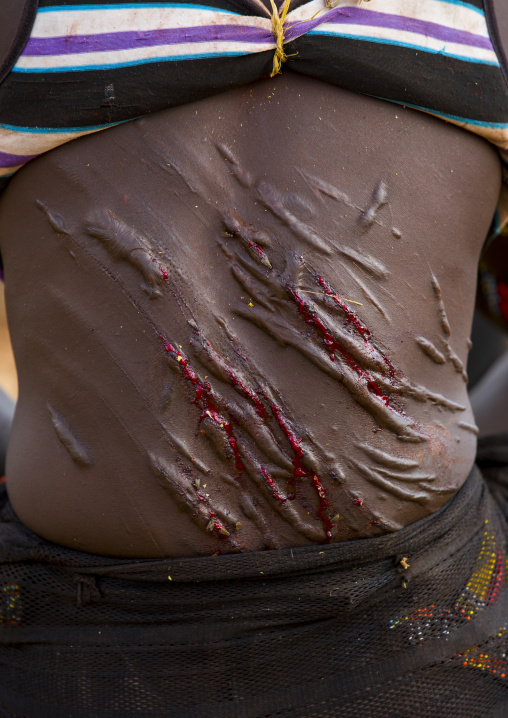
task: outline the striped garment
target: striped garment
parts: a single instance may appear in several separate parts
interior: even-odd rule
[[[90,3],[80,0],[27,0],[34,18],[28,40],[24,39],[13,65],[0,86],[0,176],[4,182],[31,159],[70,140],[152,112],[182,104],[250,83],[271,73],[275,44],[270,13],[260,0],[213,0],[213,5],[200,4],[199,0],[146,2],[132,1]],[[344,88],[426,111],[481,135],[508,153],[508,76],[500,57],[488,0],[337,0],[335,7],[327,7],[324,0],[292,0],[285,24],[285,41],[291,69]],[[503,212],[499,222],[504,225],[508,212]]]

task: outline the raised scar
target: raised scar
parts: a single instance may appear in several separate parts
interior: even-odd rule
[[[332,247],[327,243],[313,230],[284,207],[281,196],[272,186],[265,182],[260,182],[257,186],[259,196],[265,207],[271,211],[273,215],[281,221],[298,237],[307,242],[315,249],[326,255],[332,255]]]
[[[414,460],[399,457],[375,448],[365,443],[361,443],[357,446],[379,463],[383,465],[401,470],[410,470],[419,466],[419,462]]]
[[[200,489],[199,484],[183,475],[174,464],[155,454],[149,454],[150,463],[162,487],[170,493],[173,499],[188,511],[201,528],[205,530],[210,530],[218,536],[223,537],[234,547],[239,548],[230,535],[234,530],[239,519],[212,502],[209,497]]]
[[[147,238],[143,236],[117,218],[110,212],[104,212],[95,217],[88,223],[87,230],[89,235],[99,240],[113,258],[125,261],[141,273],[151,292],[158,292],[157,285],[161,284],[168,276],[167,268],[160,263],[159,259],[155,256]]]
[[[479,433],[479,429],[476,425],[468,423],[469,422],[458,422],[458,427],[466,431],[473,433],[474,435],[478,435]]]
[[[437,304],[440,322],[443,332],[447,338],[450,336],[451,332],[450,326],[447,315],[442,296],[442,292],[438,281],[434,274],[431,271],[431,283],[436,301]]]
[[[457,355],[453,350],[448,342],[446,342],[447,357],[451,363],[454,368],[456,372],[460,374],[465,382],[468,383],[468,376],[463,363]]]
[[[50,225],[54,231],[60,234],[68,234],[63,217],[59,214],[52,211],[44,201],[36,199],[35,202],[36,205],[46,216]]]
[[[359,265],[371,275],[377,279],[385,279],[389,274],[388,269],[378,260],[373,257],[362,254],[350,248],[343,248],[340,249],[341,254]]]
[[[384,318],[388,324],[391,324],[391,320],[389,316],[377,299],[374,296],[371,292],[355,273],[348,268],[346,269],[350,275],[362,290],[365,295]]]
[[[397,498],[420,504],[427,504],[431,497],[426,493],[420,492],[416,493],[407,489],[397,486],[387,479],[380,476],[376,471],[371,469],[362,463],[357,461],[352,461],[352,464],[368,479],[375,485]]]
[[[421,336],[416,337],[416,341],[418,345],[425,355],[429,357],[433,361],[437,364],[441,365],[446,363],[446,359],[444,355],[438,350],[432,342]]]
[[[377,212],[387,203],[387,186],[385,182],[381,180],[376,186],[372,195],[371,202],[360,217],[360,223],[365,229],[369,229],[375,221]]]
[[[210,474],[211,470],[203,464],[201,460],[192,454],[183,441],[178,438],[173,434],[167,431],[168,438],[174,445],[180,454],[182,455],[191,462],[202,473],[206,475]]]
[[[250,188],[254,185],[254,180],[252,176],[248,171],[243,169],[231,149],[223,143],[217,143],[216,146],[219,152],[226,161],[230,163],[232,172],[240,184],[246,188]]]
[[[312,175],[302,170],[298,170],[300,174],[315,193],[319,192],[331,198],[342,202],[353,209],[361,211],[352,201],[347,194],[325,180]]]
[[[74,433],[70,425],[49,403],[47,406],[55,432],[59,440],[75,463],[84,467],[93,465],[92,458],[90,452]]]

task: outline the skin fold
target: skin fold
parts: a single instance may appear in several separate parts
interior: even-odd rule
[[[475,297],[476,267],[500,188],[499,159],[486,141],[422,113],[348,92],[285,70],[281,76],[125,124],[62,146],[20,170],[0,202],[0,247],[5,265],[8,318],[19,375],[19,396],[7,460],[8,492],[15,510],[26,525],[45,539],[84,551],[123,557],[191,556],[285,547],[371,537],[394,531],[437,510],[462,486],[474,461],[477,431],[467,396],[465,367]]]

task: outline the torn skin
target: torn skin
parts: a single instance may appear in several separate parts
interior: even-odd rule
[[[315,472],[304,465],[305,453],[301,445],[302,440],[294,434],[280,408],[272,402],[270,410],[290,444],[294,456],[292,461],[293,467],[292,475],[288,480],[289,494],[285,497],[281,496],[276,489],[273,479],[261,464],[258,468],[275,500],[281,503],[296,499],[296,479],[308,479],[318,500],[318,509],[317,514],[322,524],[326,541],[331,541],[334,524],[328,513],[329,505],[325,489]],[[163,342],[165,351],[177,364],[185,380],[191,383],[195,393],[192,403],[200,409],[199,423],[208,418],[216,426],[226,433],[229,446],[234,457],[236,469],[239,475],[243,474],[246,468],[242,459],[234,429],[234,418],[225,418],[214,396],[211,385],[207,382],[202,382],[190,365],[188,358],[161,335],[158,335]],[[266,410],[254,392],[243,384],[231,369],[226,372],[231,382],[244,387],[244,394],[256,405],[260,405]]]

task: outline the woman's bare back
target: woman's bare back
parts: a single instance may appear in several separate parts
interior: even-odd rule
[[[281,77],[135,121],[57,149],[24,169],[10,186],[0,207],[0,225],[10,328],[18,367],[20,391],[7,462],[8,492],[15,510],[30,529],[56,543],[99,554],[139,557],[176,556],[276,548],[373,536],[400,528],[440,508],[464,482],[475,458],[475,428],[467,397],[465,369],[479,255],[496,203],[500,181],[499,160],[487,142],[431,117],[285,72]]]

